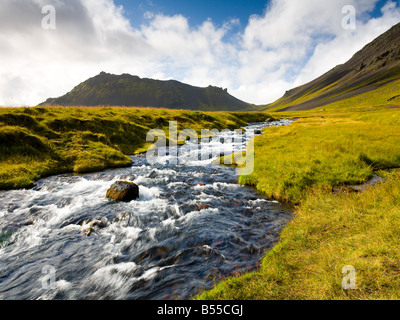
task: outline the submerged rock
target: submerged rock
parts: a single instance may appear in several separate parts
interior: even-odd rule
[[[117,224],[122,227],[128,227],[130,224],[131,218],[131,214],[128,212],[122,212],[124,213],[120,213],[117,217],[113,219],[113,223]]]
[[[139,198],[139,188],[135,183],[124,181],[116,181],[110,188],[107,192],[106,197],[117,201],[129,202],[138,198]]]
[[[84,228],[82,231],[88,236],[90,236],[93,231],[97,231],[98,229],[102,229],[107,227],[109,224],[107,218],[103,217],[98,217],[92,220],[84,220],[79,223],[80,225],[84,227]]]
[[[148,176],[148,178],[152,179],[156,179],[154,178],[158,177],[158,175],[156,171],[152,171]]]
[[[210,206],[206,204],[201,204],[203,205],[199,205],[197,208],[197,212],[198,211],[204,210],[210,208]]]
[[[125,212],[121,213],[115,218],[113,220],[114,223],[118,223],[125,220],[130,218],[130,213],[128,212]]]

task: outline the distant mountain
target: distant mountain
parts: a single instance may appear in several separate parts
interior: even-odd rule
[[[399,23],[373,41],[358,52],[346,63],[338,66],[316,79],[306,84],[289,91],[280,99],[273,103],[260,108],[260,110],[288,111],[303,110],[309,110],[323,106],[368,92],[387,85],[400,79],[400,23]]]
[[[40,105],[49,106],[55,105],[64,106],[97,106],[101,105],[114,106],[128,106],[194,110],[211,111],[231,111],[248,110],[255,107],[230,95],[226,89],[210,86],[206,88],[195,87],[174,80],[166,81],[162,81],[150,79],[143,79],[128,74],[116,75],[101,72],[100,74],[80,84],[67,94],[61,97],[48,99]]]

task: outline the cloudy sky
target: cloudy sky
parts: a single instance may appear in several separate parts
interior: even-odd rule
[[[103,71],[118,74],[125,73],[163,80],[174,79],[196,86],[214,85],[227,88],[231,94],[250,103],[265,104],[276,100],[287,90],[311,80],[350,58],[355,52],[400,21],[400,5],[398,0],[266,0],[262,1],[202,0],[1,0],[0,13],[0,105],[7,106],[35,105],[51,97],[61,96],[83,81]],[[56,10],[55,30],[43,28],[43,18],[47,24],[48,12],[41,13],[45,5],[52,5]],[[356,9],[356,29],[343,28],[343,21],[347,21],[348,11],[343,13],[342,8],[351,5]]]

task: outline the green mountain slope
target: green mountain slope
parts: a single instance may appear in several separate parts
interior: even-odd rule
[[[359,51],[346,63],[338,66],[316,79],[304,85],[288,91],[282,98],[271,104],[260,108],[261,110],[290,111],[310,110],[332,104],[336,104],[345,100],[351,99],[372,93],[367,99],[377,99],[373,104],[386,105],[397,105],[400,101],[400,94],[399,90],[400,80],[400,24],[397,24]],[[357,100],[358,104],[362,101]],[[344,106],[349,104],[341,104]]]
[[[176,109],[211,111],[229,111],[248,110],[254,107],[253,106],[234,97],[229,94],[226,89],[210,86],[206,88],[195,87],[176,81],[162,81],[150,79],[142,79],[138,77],[127,74],[115,75],[102,72],[98,75],[82,83],[76,87],[70,92],[63,96],[58,98],[51,98],[40,105],[47,106],[55,105],[64,106],[98,106],[102,105],[113,106],[131,106]]]

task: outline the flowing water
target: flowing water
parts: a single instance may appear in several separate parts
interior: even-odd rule
[[[0,299],[187,299],[205,289],[211,288],[216,281],[243,271],[256,269],[261,257],[276,243],[279,233],[291,217],[291,210],[276,202],[266,200],[252,188],[237,184],[237,169],[218,165],[211,165],[209,161],[199,161],[195,163],[165,164],[149,164],[144,155],[132,156],[133,163],[131,167],[78,176],[60,175],[39,180],[32,189],[0,192]],[[140,186],[140,199],[127,203],[117,203],[106,199],[105,194],[112,183],[119,180],[133,181]],[[249,132],[263,128],[268,124],[252,124],[245,128]],[[90,221],[101,221],[88,237],[87,232]],[[281,121],[267,125],[288,125],[290,121]],[[241,145],[236,145],[234,150],[241,150],[247,140]]]

